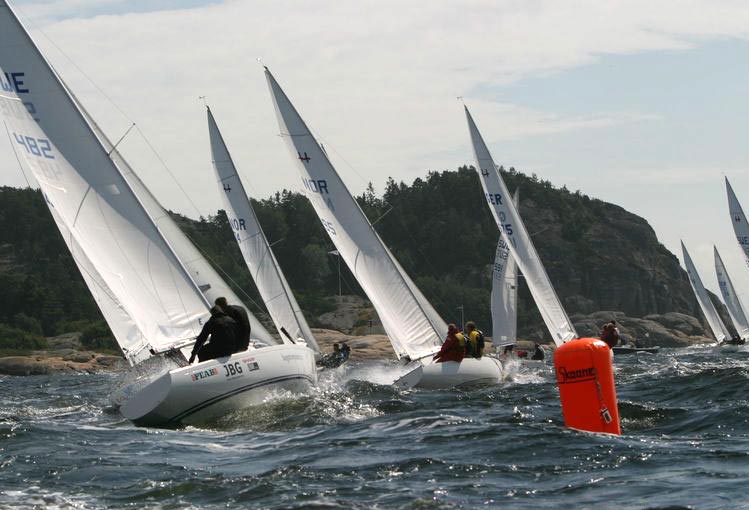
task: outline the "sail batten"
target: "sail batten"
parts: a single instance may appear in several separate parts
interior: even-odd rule
[[[721,343],[731,338],[725,325],[719,315],[705,288],[693,262],[683,242],[681,242],[682,253],[689,280],[698,303],[717,342]]]
[[[447,331],[446,323],[436,313],[389,252],[329,160],[326,153],[315,139],[305,123],[275,79],[266,68],[266,75],[282,137],[297,165],[302,179],[302,190],[309,199],[335,247],[371,301],[377,313],[398,357],[406,355],[413,359],[423,358],[437,352]]]
[[[211,110],[207,107],[207,116],[213,165],[228,220],[246,263],[279,334],[282,339],[286,338],[284,330],[295,340],[301,337],[314,351],[319,351],[319,347],[278,263],[261,226],[223,138]]]
[[[715,268],[721,294],[725,303],[732,321],[740,338],[744,339],[749,338],[749,323],[746,312],[736,291],[716,247],[714,247]]]
[[[553,287],[528,233],[511,199],[510,195],[497,167],[467,107],[465,111],[478,172],[487,203],[510,252],[523,275],[530,291],[554,342],[559,345],[578,336]]]

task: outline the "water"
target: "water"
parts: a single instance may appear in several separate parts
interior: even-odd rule
[[[749,469],[749,353],[719,353],[706,349],[668,350],[655,356],[619,357],[616,364],[624,436],[614,438],[564,429],[550,367],[517,367],[504,385],[469,391],[401,391],[352,379],[360,372],[377,372],[377,364],[353,366],[345,376],[329,375],[312,396],[276,395],[273,402],[229,416],[210,427],[169,430],[135,428],[109,406],[109,395],[121,376],[114,374],[0,378],[0,508],[61,508],[213,509],[224,508],[334,509],[540,508],[749,508],[744,495]]]

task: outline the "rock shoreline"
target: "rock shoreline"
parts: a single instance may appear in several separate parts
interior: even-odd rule
[[[57,351],[35,351],[28,355],[21,355],[0,357],[0,374],[5,375],[18,376],[41,375],[60,373],[96,373],[104,371],[110,371],[124,368],[128,365],[123,358],[119,356],[86,351],[61,352]]]

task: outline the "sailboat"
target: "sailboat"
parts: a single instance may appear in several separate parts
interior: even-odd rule
[[[189,352],[210,308],[209,295],[227,288],[213,271],[201,272],[209,265],[186,239],[176,237],[176,226],[122,160],[41,53],[6,1],[0,1],[0,90],[0,111],[19,161],[29,169],[39,185],[51,213],[86,282],[129,363],[136,366],[165,353]],[[173,369],[142,385],[134,386],[120,409],[124,416],[140,424],[174,424],[207,420],[263,398],[268,387],[305,388],[316,380],[313,351],[305,347],[293,345],[267,345],[258,339],[250,350],[225,358]],[[257,333],[271,337],[257,322]]]
[[[509,247],[504,237],[500,235],[495,252],[495,260],[492,270],[492,286],[490,298],[490,302],[492,321],[492,343],[498,353],[504,347],[515,343],[517,339],[517,299],[518,273],[517,266],[510,252]],[[513,200],[517,209],[519,202],[519,194],[516,190]]]
[[[749,225],[747,222],[747,218],[727,178],[725,178],[725,182],[729,208],[729,212],[731,219],[734,232],[738,243],[744,254],[747,265],[749,265]]]
[[[268,69],[265,73],[273,101],[282,136],[301,174],[303,188],[332,242],[373,305],[379,316],[397,357],[412,362],[408,366],[422,373],[418,385],[426,387],[452,387],[464,383],[497,382],[502,379],[502,367],[498,360],[486,357],[480,359],[466,358],[460,363],[453,362],[433,363],[432,358],[440,349],[447,332],[447,325],[427,300],[388,250],[299,114]]]
[[[725,325],[721,319],[703,284],[694,264],[682,240],[681,245],[684,262],[689,280],[700,307],[718,344],[722,344],[731,337]]]
[[[523,274],[528,287],[554,342],[558,346],[570,340],[579,338],[553,287],[523,222],[522,221],[496,165],[467,107],[464,107],[478,172],[487,203],[510,253]]]
[[[718,280],[720,291],[734,326],[740,339],[745,340],[749,338],[749,321],[745,310],[736,292],[734,287],[716,247],[714,245],[714,254],[716,275]]]
[[[309,346],[315,353],[319,353],[319,347],[288,284],[263,231],[220,131],[211,111],[207,106],[207,115],[212,161],[220,192],[222,196],[227,217],[248,268],[281,338],[290,343]]]

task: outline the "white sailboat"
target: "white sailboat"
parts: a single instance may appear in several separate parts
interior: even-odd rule
[[[478,129],[466,106],[465,110],[475,158],[476,166],[489,208],[493,215],[508,249],[523,275],[530,291],[545,323],[554,341],[558,345],[578,337],[576,332],[553,287],[529,235],[512,200],[506,186]]]
[[[738,243],[744,254],[747,265],[749,265],[749,225],[747,222],[747,218],[727,178],[725,178],[725,182],[729,208],[729,213],[731,218],[732,224]]]
[[[689,280],[699,305],[718,344],[721,344],[731,337],[725,325],[721,319],[705,288],[690,256],[683,242],[681,242],[684,262]]]
[[[745,310],[734,287],[716,247],[714,247],[715,270],[722,296],[727,308],[732,321],[740,338],[745,340],[749,338],[749,321]]]
[[[299,114],[266,67],[266,75],[282,136],[300,172],[304,190],[334,245],[369,298],[377,312],[398,358],[407,358],[424,367],[419,386],[449,387],[464,383],[481,382],[498,382],[502,376],[501,364],[497,360],[486,357],[479,359],[468,358],[460,363],[453,362],[433,363],[432,356],[439,350],[447,332],[447,325],[403,270],[385,246]]]
[[[319,352],[319,348],[298,304],[281,270],[259,222],[224,140],[216,123],[210,108],[206,108],[213,165],[227,217],[248,268],[280,336],[286,342],[309,345],[315,352]]]
[[[507,243],[504,237],[500,235],[495,254],[495,260],[492,272],[492,286],[490,298],[492,321],[492,344],[499,353],[502,347],[514,344],[517,339],[517,311],[518,273],[517,266],[511,254]],[[513,200],[517,210],[519,202],[519,193],[517,189]]]
[[[138,183],[113,160],[119,156],[103,145],[103,137],[50,66],[5,0],[0,1],[0,77],[0,111],[19,159],[34,175],[60,231],[126,358],[132,364],[139,364],[157,353],[190,348],[208,314],[210,282],[201,283],[200,268],[205,262],[194,247],[176,246],[180,241],[166,237],[170,221],[156,215],[156,203],[149,194],[137,194]],[[280,345],[260,348],[167,372],[142,389],[135,389],[121,409],[124,416],[143,425],[200,421],[254,402],[261,396],[255,389],[276,386],[292,388],[305,387],[315,380],[314,358],[306,347]],[[184,261],[179,257],[192,251],[198,258]]]

